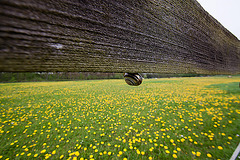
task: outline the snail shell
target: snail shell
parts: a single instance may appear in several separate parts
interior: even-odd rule
[[[125,73],[124,75],[125,81],[128,85],[137,86],[141,84],[142,82],[142,76],[140,74],[136,73]]]

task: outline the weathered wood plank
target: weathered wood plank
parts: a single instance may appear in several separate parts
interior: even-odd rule
[[[60,0],[56,1],[52,0],[0,0],[0,71],[12,71],[16,72],[27,71],[86,71],[109,72],[148,72],[171,73],[207,73],[211,74],[240,73],[240,41],[213,18],[194,0],[117,0],[113,1],[109,0]]]

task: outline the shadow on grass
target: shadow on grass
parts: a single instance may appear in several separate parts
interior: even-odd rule
[[[233,83],[228,83],[216,84],[210,85],[205,87],[210,88],[217,88],[223,90],[224,90],[228,93],[226,94],[240,94],[240,84],[239,84],[240,82],[231,82]]]

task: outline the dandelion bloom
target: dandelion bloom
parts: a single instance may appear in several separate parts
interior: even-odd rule
[[[211,158],[213,156],[209,153],[208,152],[207,157]]]
[[[45,149],[41,151],[41,153],[45,153],[46,151],[46,149]]]
[[[196,156],[200,157],[199,156],[202,154],[200,152],[196,152]]]
[[[218,149],[221,150],[224,148],[222,146],[218,146]]]
[[[78,156],[81,154],[77,151],[76,153],[75,151],[75,155]]]
[[[177,158],[177,155],[175,154],[173,154],[173,158]]]

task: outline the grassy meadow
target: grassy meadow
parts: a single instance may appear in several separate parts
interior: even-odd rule
[[[136,87],[128,86],[123,80],[104,80],[56,82],[16,83],[0,83],[0,159],[70,159],[124,159],[135,160],[142,159],[153,160],[166,159],[230,159],[240,140],[240,90],[239,86],[240,78],[236,76],[231,78],[223,77],[188,78],[150,79],[144,80],[142,85]]]

